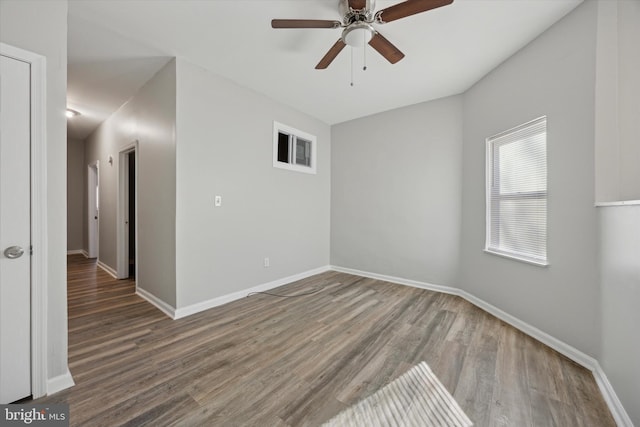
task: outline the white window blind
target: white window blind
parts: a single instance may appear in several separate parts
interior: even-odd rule
[[[487,234],[485,251],[547,266],[547,161],[546,138],[546,117],[542,117],[487,139]]]

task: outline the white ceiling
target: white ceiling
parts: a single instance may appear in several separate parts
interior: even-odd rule
[[[375,27],[407,56],[395,65],[390,64],[371,48],[353,50],[355,86],[351,87],[351,48],[347,47],[326,70],[314,70],[316,64],[340,36],[340,29],[271,29],[271,18],[341,19],[336,0],[69,0],[68,80],[68,105],[83,114],[69,121],[69,137],[82,139],[129,98],[159,69],[172,57],[178,56],[315,117],[329,125],[403,106],[464,92],[488,72],[525,45],[578,5],[583,0],[454,0],[454,4]],[[377,0],[376,11],[399,2]],[[364,53],[368,68],[362,71]]]

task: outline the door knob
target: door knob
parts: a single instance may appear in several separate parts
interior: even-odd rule
[[[12,246],[5,249],[4,254],[7,258],[11,259],[15,259],[21,257],[24,253],[24,249],[19,246]]]

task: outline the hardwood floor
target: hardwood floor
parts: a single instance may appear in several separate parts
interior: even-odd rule
[[[79,254],[68,257],[69,341],[69,365],[77,386],[39,401],[70,403],[71,425],[287,426],[317,425],[370,394],[424,359],[476,426],[615,426],[614,422],[590,372],[552,350],[460,298],[335,272],[324,273],[272,291],[294,295],[322,286],[320,293],[289,299],[257,294],[183,319],[172,320],[134,294],[134,282],[114,280]]]

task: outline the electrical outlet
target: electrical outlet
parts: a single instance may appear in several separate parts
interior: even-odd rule
[[[270,259],[267,257],[265,257],[264,260],[264,268],[266,268],[270,267]]]
[[[217,194],[214,198],[214,203],[215,207],[221,207],[222,203],[222,196],[218,195]]]

